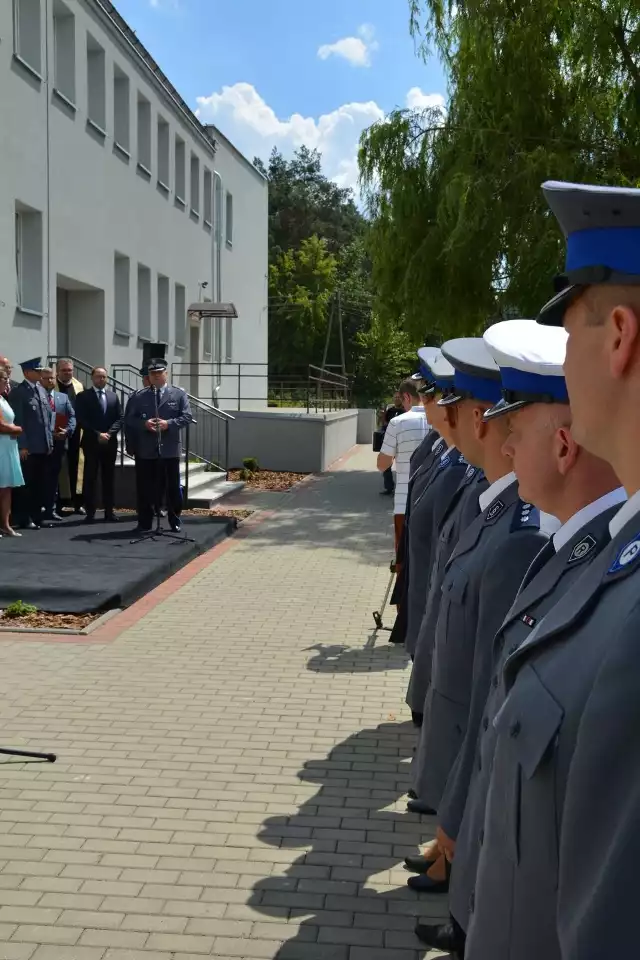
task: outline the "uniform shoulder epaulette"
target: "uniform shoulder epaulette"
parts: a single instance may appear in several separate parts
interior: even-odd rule
[[[541,529],[541,515],[539,510],[530,503],[520,501],[516,507],[511,525],[511,532],[524,529]]]
[[[432,451],[433,455],[437,457],[443,453],[445,448],[445,442],[443,438],[440,438],[436,443]]]
[[[474,478],[478,475],[479,469],[473,466],[474,465],[469,465],[461,481],[460,486],[465,486],[471,483]]]

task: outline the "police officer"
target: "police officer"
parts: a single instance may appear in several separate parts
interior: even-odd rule
[[[540,323],[565,326],[569,334],[564,368],[573,419],[574,440],[610,463],[630,497],[608,524],[612,540],[506,662],[502,676],[506,698],[495,720],[497,739],[467,948],[469,960],[516,958],[520,960],[591,960],[638,955],[637,876],[640,842],[638,799],[640,788],[640,698],[638,688],[640,661],[640,431],[637,400],[640,393],[640,262],[640,191],[548,182],[543,191],[568,240],[564,288],[541,310]]]
[[[416,932],[424,942],[439,949],[461,950],[474,896],[477,863],[483,841],[484,813],[495,740],[493,723],[501,701],[497,679],[501,661],[530,635],[533,626],[548,612],[608,541],[608,523],[626,497],[609,465],[577,446],[571,432],[571,418],[562,368],[567,337],[561,329],[544,329],[531,320],[515,320],[493,325],[483,337],[502,373],[503,399],[484,415],[488,419],[508,415],[510,432],[504,448],[510,454],[521,494],[540,508],[558,517],[562,525],[535,559],[512,606],[492,645],[481,649],[474,663],[471,707],[465,739],[447,784],[439,810],[439,836],[454,855],[451,880],[451,924],[435,926],[419,925]]]
[[[42,366],[41,358],[33,358],[20,364],[24,377],[24,381],[11,390],[7,399],[15,413],[15,424],[23,429],[18,441],[25,486],[14,490],[14,510],[16,526],[31,530],[39,529],[42,524],[42,513],[46,500],[48,469],[48,460],[53,450],[53,427],[51,413],[46,394],[40,383]]]
[[[164,486],[166,493],[169,523],[173,532],[179,532],[181,528],[180,517],[182,506],[179,466],[182,449],[181,431],[193,420],[187,395],[184,389],[167,384],[167,363],[163,360],[158,359],[149,361],[148,370],[150,385],[130,397],[125,417],[125,428],[136,456],[137,468],[139,472],[139,529],[146,532],[152,528],[154,507],[158,502],[158,492]]]

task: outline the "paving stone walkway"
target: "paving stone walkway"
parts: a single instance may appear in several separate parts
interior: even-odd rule
[[[57,751],[57,764],[0,764],[0,960],[194,960],[203,956],[289,960],[417,960],[425,955],[412,933],[416,915],[438,917],[446,905],[439,898],[417,898],[407,887],[401,861],[434,827],[404,812],[408,767],[415,739],[403,702],[408,673],[403,653],[373,631],[372,611],[380,604],[389,576],[391,517],[369,449],[361,448],[333,471],[272,500],[276,511],[110,643],[0,640],[0,743]]]

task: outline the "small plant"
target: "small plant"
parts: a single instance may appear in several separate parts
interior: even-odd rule
[[[27,604],[20,600],[17,600],[4,609],[4,617],[9,619],[26,617],[33,614],[37,613],[37,607],[31,604]]]
[[[258,472],[260,468],[257,458],[253,457],[243,458],[242,464],[244,469],[248,471],[252,474]]]

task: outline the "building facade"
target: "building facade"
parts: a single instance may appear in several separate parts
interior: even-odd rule
[[[236,363],[261,374],[253,392],[266,395],[267,345],[268,195],[266,179],[214,127],[201,125],[109,0],[3,0],[0,7],[0,350],[16,363],[31,356],[68,354],[91,364],[140,366],[144,342],[165,342],[176,381],[201,398],[211,399],[222,376],[234,375]],[[234,302],[238,319],[202,319],[186,314],[190,303],[205,300]]]

